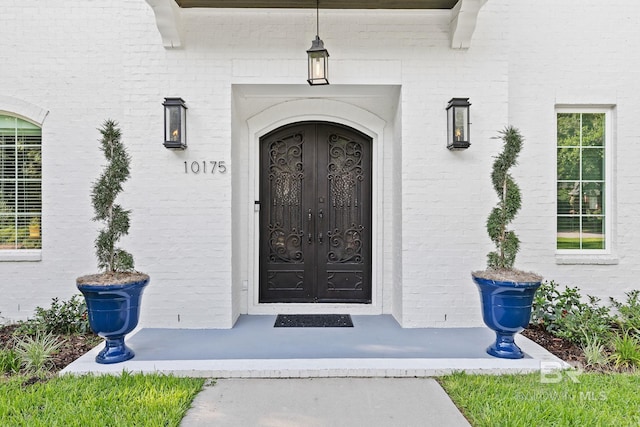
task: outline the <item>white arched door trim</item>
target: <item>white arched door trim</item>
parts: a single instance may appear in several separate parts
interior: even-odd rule
[[[246,265],[249,280],[247,285],[248,295],[247,307],[249,314],[306,313],[325,313],[382,314],[383,272],[382,252],[383,236],[383,216],[382,201],[383,181],[382,177],[383,165],[383,152],[386,122],[378,116],[362,108],[346,102],[326,99],[300,99],[278,103],[269,107],[249,118],[246,122],[248,151],[248,196],[247,205],[249,209],[246,242],[248,250]],[[372,219],[372,304],[258,304],[258,265],[259,229],[258,212],[253,203],[259,199],[259,143],[262,136],[282,126],[300,121],[322,121],[342,124],[357,130],[371,137],[373,146]]]

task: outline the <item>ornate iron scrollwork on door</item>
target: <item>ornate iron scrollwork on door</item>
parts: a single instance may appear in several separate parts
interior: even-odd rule
[[[364,178],[362,161],[363,153],[363,148],[360,143],[332,133],[329,137],[329,150],[328,175],[330,194],[330,206],[329,225],[327,234],[330,246],[327,256],[327,261],[331,263],[362,263],[362,233],[364,229],[359,202],[362,196],[361,184]]]
[[[304,255],[301,247],[303,239],[303,228],[302,183],[304,176],[304,169],[302,155],[303,135],[297,133],[285,138],[273,141],[269,146],[269,157],[270,161],[268,178],[270,183],[272,201],[269,207],[271,221],[269,225],[269,259],[273,262],[303,263]]]
[[[306,302],[311,303],[371,303],[371,219],[372,143],[369,137],[343,125],[323,122],[299,122],[277,129],[261,138],[260,155],[260,289],[259,302],[266,303]]]

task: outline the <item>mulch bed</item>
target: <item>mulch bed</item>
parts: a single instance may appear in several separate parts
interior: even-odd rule
[[[574,366],[585,367],[585,358],[582,350],[575,344],[565,339],[556,337],[537,326],[533,325],[529,325],[529,327],[522,332],[522,335],[530,339],[564,361]]]
[[[94,333],[80,335],[66,335],[59,338],[63,343],[56,354],[51,359],[53,367],[52,372],[57,373],[72,362],[89,351],[99,343],[102,339],[97,337]],[[17,325],[8,325],[0,328],[0,348],[5,349],[12,348],[15,343],[16,337],[13,336],[13,332],[17,327]]]

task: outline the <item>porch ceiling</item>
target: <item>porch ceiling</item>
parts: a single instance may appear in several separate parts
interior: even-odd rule
[[[320,8],[325,9],[452,9],[459,0],[322,0],[320,3]],[[290,8],[294,9],[299,8],[316,8],[316,1],[312,0],[260,0],[256,1],[246,0],[175,0],[178,5],[183,8],[192,8],[196,7],[203,8]]]
[[[452,49],[469,49],[472,36],[475,29],[479,11],[488,0],[323,0],[321,5],[322,9],[439,9],[450,10],[450,37]],[[315,0],[260,0],[256,1],[242,0],[145,0],[154,11],[157,26],[165,48],[176,48],[182,46],[181,26],[181,8],[315,8]]]

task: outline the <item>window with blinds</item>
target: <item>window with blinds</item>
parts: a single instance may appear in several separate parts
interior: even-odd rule
[[[42,240],[41,222],[42,206],[41,143],[41,130],[38,126],[19,118],[0,114],[0,250],[11,250],[40,249]]]
[[[610,146],[608,127],[608,110],[599,111],[592,109],[562,109],[557,112],[557,250],[590,251],[598,250],[603,251],[608,249],[608,226],[610,205],[607,201],[610,183],[607,174],[610,169],[609,157],[606,153]]]

